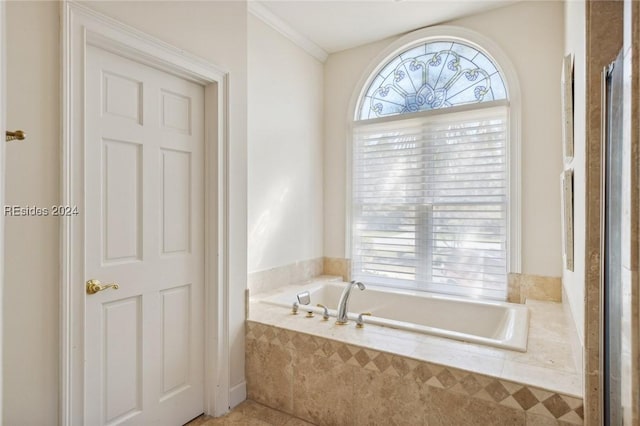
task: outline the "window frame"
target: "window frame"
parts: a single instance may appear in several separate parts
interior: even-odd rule
[[[436,26],[415,31],[400,38],[391,44],[373,59],[362,75],[352,95],[348,112],[345,160],[346,158],[345,219],[345,258],[352,259],[352,228],[353,224],[352,205],[353,154],[354,128],[359,123],[408,118],[411,114],[403,114],[366,120],[358,120],[361,106],[369,86],[384,66],[402,52],[425,42],[438,41],[453,41],[467,44],[482,52],[492,61],[500,73],[506,86],[508,107],[507,127],[507,171],[508,197],[507,220],[507,274],[521,272],[522,253],[521,236],[521,135],[520,126],[521,102],[518,78],[512,63],[496,43],[484,36],[468,29],[454,26]],[[415,113],[413,114],[438,114],[482,107],[481,103]]]

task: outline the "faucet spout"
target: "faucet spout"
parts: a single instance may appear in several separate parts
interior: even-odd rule
[[[357,286],[361,290],[365,290],[365,285],[361,282],[351,281],[344,290],[341,295],[338,305],[337,319],[336,324],[343,325],[348,323],[348,303],[353,286]]]

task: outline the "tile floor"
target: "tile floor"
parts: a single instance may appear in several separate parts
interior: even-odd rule
[[[203,415],[186,424],[185,426],[313,426],[313,424],[294,417],[290,415],[270,408],[250,400],[247,400],[239,405],[225,416],[218,418]]]

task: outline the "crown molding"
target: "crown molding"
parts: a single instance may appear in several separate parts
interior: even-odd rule
[[[280,33],[309,54],[321,62],[325,62],[329,55],[326,51],[304,35],[297,31],[259,2],[255,1],[248,1],[248,11],[253,15]]]

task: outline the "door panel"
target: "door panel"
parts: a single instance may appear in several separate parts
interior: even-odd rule
[[[141,176],[142,144],[108,139],[103,139],[103,172],[102,203],[104,207],[103,234],[104,243],[103,252],[103,263],[141,260],[142,232],[142,187]]]
[[[162,90],[162,124],[163,128],[173,130],[185,134],[191,134],[191,99],[188,97]]]
[[[196,84],[94,47],[87,47],[86,78],[85,197],[86,201],[85,260],[86,279],[96,279],[104,283],[117,283],[120,288],[101,291],[85,297],[85,425],[181,425],[203,412],[204,398],[203,382],[204,266],[204,88]]]
[[[163,399],[180,390],[189,384],[190,347],[189,343],[191,288],[191,284],[162,291],[162,325],[163,381],[162,385]]]
[[[102,404],[105,410],[105,418],[107,422],[113,422],[123,418],[134,416],[142,410],[142,370],[140,345],[142,333],[140,296],[138,296],[103,304],[103,340],[102,345],[105,350],[104,359],[105,360],[103,377]]]
[[[190,183],[191,169],[191,154],[187,152],[161,149],[162,159],[162,203],[161,207],[162,217],[162,254],[185,254],[190,251],[191,205]]]
[[[103,72],[103,99],[104,113],[119,117],[131,119],[137,123],[142,125],[142,83],[132,79],[107,72]]]

